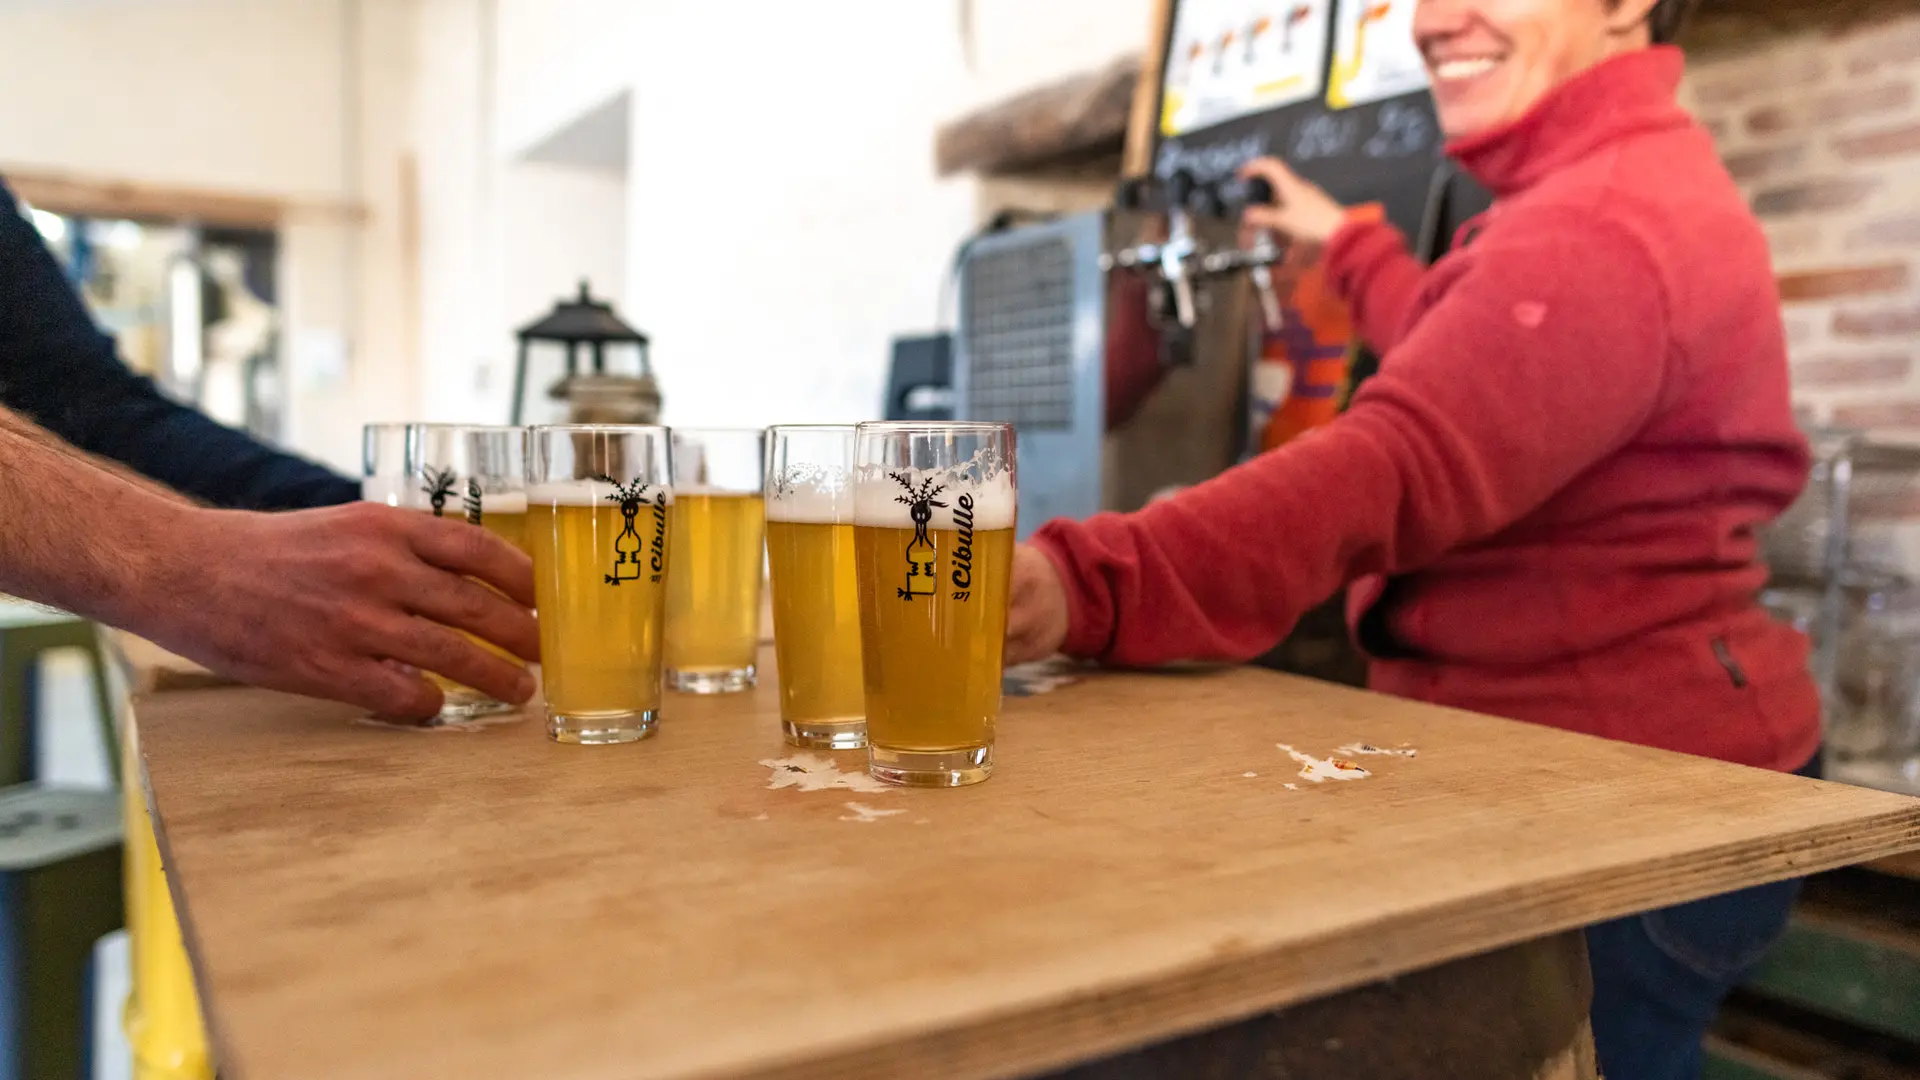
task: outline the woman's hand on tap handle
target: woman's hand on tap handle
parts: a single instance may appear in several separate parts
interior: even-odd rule
[[[1301,178],[1282,162],[1272,157],[1262,157],[1246,163],[1237,174],[1243,179],[1265,180],[1275,194],[1272,205],[1249,205],[1241,216],[1241,245],[1249,248],[1258,232],[1269,231],[1276,233],[1300,254],[1317,250],[1328,242],[1344,222],[1346,209],[1315,185]]]

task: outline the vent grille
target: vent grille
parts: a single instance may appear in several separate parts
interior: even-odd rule
[[[967,416],[976,419],[1011,423],[1024,430],[1065,430],[1071,426],[1073,391],[1074,258],[1071,240],[1055,235],[1021,247],[1002,248],[973,257],[967,264],[963,329],[967,346]]]

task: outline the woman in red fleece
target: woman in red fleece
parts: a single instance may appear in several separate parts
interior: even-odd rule
[[[1414,21],[1452,158],[1497,194],[1495,209],[1463,230],[1465,246],[1423,270],[1391,226],[1345,221],[1340,207],[1274,161],[1248,167],[1273,181],[1281,204],[1247,220],[1323,250],[1324,268],[1383,364],[1336,422],[1139,513],[1049,523],[1017,554],[1008,662],[1064,652],[1122,664],[1254,657],[1282,638],[1301,614],[1349,584],[1349,617],[1382,692],[1788,772],[1815,759],[1821,728],[1804,639],[1760,610],[1755,531],[1795,499],[1809,471],[1808,447],[1793,423],[1779,304],[1765,240],[1704,131],[1675,104],[1684,59],[1666,42],[1686,14],[1687,0],[1420,0]],[[1794,887],[1783,884],[1592,928],[1596,1033],[1607,1074],[1619,1080],[1693,1076],[1699,1070],[1699,1039],[1722,995],[1782,928]]]

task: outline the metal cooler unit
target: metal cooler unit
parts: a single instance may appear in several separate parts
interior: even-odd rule
[[[1016,426],[1019,479],[1019,538],[1053,517],[1084,518],[1100,510],[1104,412],[1105,275],[1100,266],[1106,215],[1095,211],[980,237],[971,244],[960,262],[953,381],[956,415],[960,419],[1007,422]]]

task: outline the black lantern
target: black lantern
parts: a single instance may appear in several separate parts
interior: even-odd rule
[[[573,422],[610,422],[653,423],[659,418],[661,397],[651,369],[648,337],[622,320],[609,303],[591,298],[588,281],[581,282],[577,300],[560,300],[550,313],[517,331],[519,344],[517,370],[511,423],[522,424],[530,348],[541,341],[565,347],[567,373],[549,389],[549,398],[570,401]],[[628,345],[637,353],[637,371],[629,374],[607,372],[607,359],[611,346],[623,352]],[[591,374],[582,374],[579,367],[583,347],[592,364]]]

